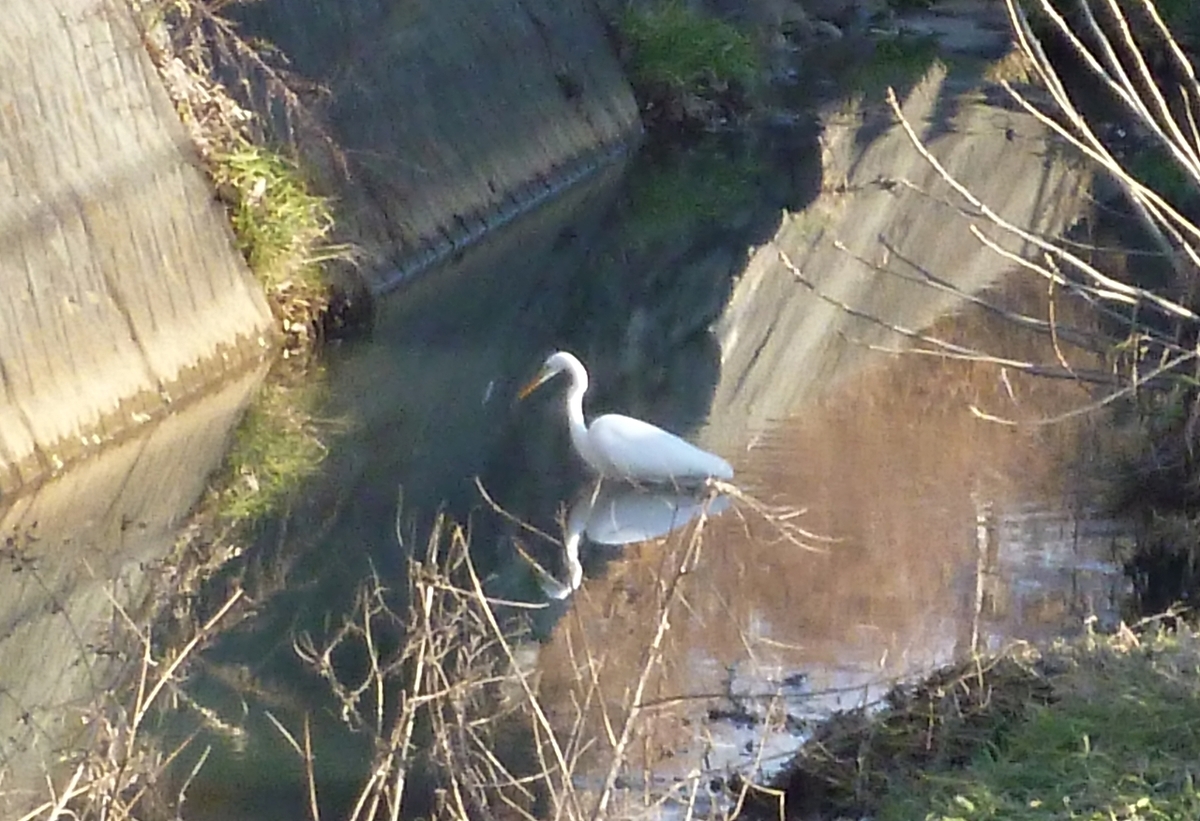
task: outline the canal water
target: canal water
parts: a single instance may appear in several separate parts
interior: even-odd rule
[[[1115,621],[1126,582],[1111,557],[1128,531],[1092,512],[1071,478],[1095,436],[1088,416],[1070,416],[1098,390],[1091,381],[1030,376],[1012,363],[1027,362],[1097,373],[1096,332],[1086,311],[1005,265],[943,272],[948,282],[864,267],[850,288],[844,267],[810,288],[784,264],[763,269],[782,221],[823,207],[812,126],[796,124],[754,138],[718,138],[686,151],[641,154],[380,302],[371,335],[329,353],[329,415],[340,428],[320,478],[259,546],[287,578],[251,621],[211,649],[191,691],[198,701],[252,729],[226,756],[211,756],[188,789],[192,818],[280,818],[305,812],[299,759],[264,712],[295,732],[311,710],[318,756],[322,801],[347,808],[363,784],[370,750],[336,719],[337,704],[294,647],[295,636],[326,638],[346,619],[369,572],[399,590],[408,558],[421,558],[440,516],[465,526],[481,585],[494,600],[537,607],[497,605],[498,618],[527,625],[513,658],[570,758],[581,806],[603,793],[630,704],[643,706],[624,743],[613,807],[631,813],[668,799],[721,803],[710,787],[738,771],[768,777],[798,747],[809,721],[831,710],[875,704],[892,685],[976,652],[1082,630],[1090,620]],[[737,493],[716,498],[697,542],[695,521],[672,533],[636,512],[657,504],[687,525],[683,502],[614,490],[602,507],[626,535],[614,537],[594,521],[582,540],[583,586],[565,599],[548,598],[533,564],[565,580],[561,541],[574,502],[592,486],[566,435],[562,386],[552,383],[520,403],[516,391],[553,349],[574,350],[591,370],[588,416],[619,410],[681,433],[735,465]],[[961,353],[948,358],[931,342],[914,344],[912,329]],[[821,287],[841,294],[833,306]]]
[[[323,817],[346,817],[369,774],[373,741],[322,673],[362,679],[371,666],[347,639],[321,668],[320,655],[362,610],[364,585],[403,612],[409,561],[446,548],[447,520],[463,527],[475,573],[505,628],[520,626],[496,704],[536,693],[542,716],[499,755],[532,756],[551,730],[572,763],[573,802],[614,789],[613,808],[720,800],[720,785],[735,771],[768,778],[799,745],[809,721],[829,711],[877,703],[891,685],[974,653],[1115,621],[1127,585],[1112,557],[1128,530],[1095,514],[1074,477],[1094,447],[1093,418],[1072,412],[1095,398],[1099,335],[1088,312],[980,246],[954,218],[972,219],[958,207],[923,222],[916,203],[942,208],[931,183],[906,200],[881,173],[908,143],[898,131],[887,149],[879,113],[846,110],[833,116],[784,118],[750,135],[713,137],[685,149],[639,152],[379,301],[369,333],[326,354],[328,458],[284,514],[263,523],[230,572],[198,593],[210,615],[237,579],[254,605],[199,653],[174,710],[156,729],[168,743],[200,730],[177,764],[187,819],[294,819],[309,814],[302,728],[308,728]],[[736,488],[679,512],[690,501],[612,491],[606,521],[591,522],[581,541],[583,585],[565,597],[549,598],[534,564],[563,580],[562,524],[590,481],[567,438],[560,386],[548,385],[521,403],[516,391],[557,348],[574,351],[591,371],[588,416],[616,410],[676,431],[734,464]],[[1051,163],[1028,120],[988,131],[980,123],[1018,115],[975,97],[955,98],[956,117],[982,112],[972,127],[933,129],[1021,213],[1045,230],[1063,230],[1080,216],[1070,165]],[[127,513],[139,500],[110,504],[96,538],[127,546],[87,589],[93,619],[109,572],[136,589],[137,571],[165,552],[213,459],[214,425],[235,413],[210,414],[204,454],[157,518]],[[409,816],[449,799],[444,773],[416,770]],[[911,97],[943,102],[953,83],[937,73]],[[417,722],[412,743],[426,751],[437,745],[436,728]],[[537,815],[552,815],[556,794],[530,799]],[[1054,378],[1023,373],[1021,362],[1056,371]],[[385,655],[402,649],[394,634],[376,649]],[[938,122],[947,114],[932,102],[923,109]],[[412,672],[401,663],[391,687]]]

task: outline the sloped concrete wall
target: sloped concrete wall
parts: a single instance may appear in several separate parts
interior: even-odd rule
[[[385,290],[437,259],[455,251],[604,163],[641,130],[635,102],[593,6],[583,0],[298,0],[265,0],[236,9],[244,32],[267,38],[289,56],[289,70],[328,92],[311,106],[340,151],[321,160],[351,239],[367,254],[363,269],[375,291]],[[319,150],[323,140],[307,140]]]
[[[47,476],[221,378],[225,372],[261,355],[272,322],[268,305],[233,246],[227,220],[198,169],[180,123],[145,52],[129,10],[120,0],[8,0],[0,17],[0,496]]]

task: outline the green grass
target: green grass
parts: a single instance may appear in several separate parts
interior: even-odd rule
[[[629,67],[634,86],[668,88],[679,92],[701,94],[705,89],[736,84],[746,87],[754,86],[759,70],[758,55],[749,37],[725,22],[696,13],[680,2],[669,2],[649,8],[631,7],[619,20],[619,30],[630,51]]]
[[[340,250],[326,244],[334,223],[329,201],[313,193],[298,166],[282,154],[242,140],[234,151],[214,153],[210,170],[219,191],[228,204],[237,245],[253,272],[268,289],[304,287],[320,291],[324,280],[320,264],[340,254]]]
[[[1181,641],[1160,634],[1141,646],[1123,646],[1107,639],[1071,657],[1068,671],[1050,678],[1056,695],[1050,704],[1030,706],[1024,719],[1010,727],[999,744],[983,745],[967,768],[925,772],[921,777],[893,785],[877,812],[878,821],[985,821],[1016,821],[1148,819],[1200,819],[1200,795],[1194,782],[1200,771],[1200,681],[1197,676],[1196,638]]]
[[[873,98],[880,95],[889,86],[900,88],[916,82],[940,59],[936,39],[932,37],[901,34],[893,36],[877,38],[869,47],[869,53],[862,56],[845,71],[839,79],[839,86],[847,92],[861,93]]]

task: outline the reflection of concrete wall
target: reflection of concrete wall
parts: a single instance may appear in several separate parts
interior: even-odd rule
[[[267,305],[232,246],[226,219],[193,162],[193,152],[144,49],[126,5],[105,0],[11,0],[0,20],[0,329],[0,494],[38,479],[207,384],[248,355],[257,357],[271,321]]]
[[[848,374],[845,357],[864,357],[870,344],[901,348],[906,340],[878,324],[856,318],[838,305],[816,296],[783,267],[777,249],[784,249],[810,283],[829,299],[892,325],[919,330],[962,303],[962,297],[922,282],[927,273],[967,293],[976,293],[991,284],[1013,264],[982,245],[967,229],[973,223],[1010,250],[1021,251],[1021,243],[959,212],[965,205],[937,175],[882,105],[826,113],[824,120],[823,193],[802,212],[787,213],[775,238],[754,253],[718,325],[723,357],[722,380],[714,400],[710,435],[714,442],[739,438],[768,420],[789,414],[802,399],[827,386],[835,369]],[[1076,218],[1085,179],[1079,171],[1056,159],[1046,129],[1026,114],[992,105],[976,90],[959,87],[939,67],[932,70],[903,103],[906,114],[933,153],[950,172],[993,209],[1017,225],[1053,236]]]
[[[466,243],[600,161],[638,128],[636,105],[592,6],[582,0],[416,0],[401,3],[364,0],[265,0],[238,10],[248,31],[264,35],[289,55],[291,70],[329,89],[328,110],[323,120],[343,153],[334,163],[338,198],[356,242],[372,256],[364,270],[375,287],[386,287],[406,272]]]
[[[263,375],[254,371],[148,429],[143,436],[110,449],[0,511],[0,728],[0,818],[15,818],[47,796],[44,776],[77,734],[86,731],[80,720],[112,684],[116,660],[105,654],[107,634],[117,620],[109,596],[131,610],[141,595],[146,568],[169,554],[180,522],[203,490],[208,475],[223,456],[230,431]]]

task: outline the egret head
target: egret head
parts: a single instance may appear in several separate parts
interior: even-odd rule
[[[586,381],[586,373],[580,361],[571,353],[564,351],[558,351],[547,358],[539,372],[534,378],[522,387],[518,393],[518,398],[522,400],[543,384],[564,370],[568,371],[577,377],[575,381],[579,381],[578,374],[582,373]]]

